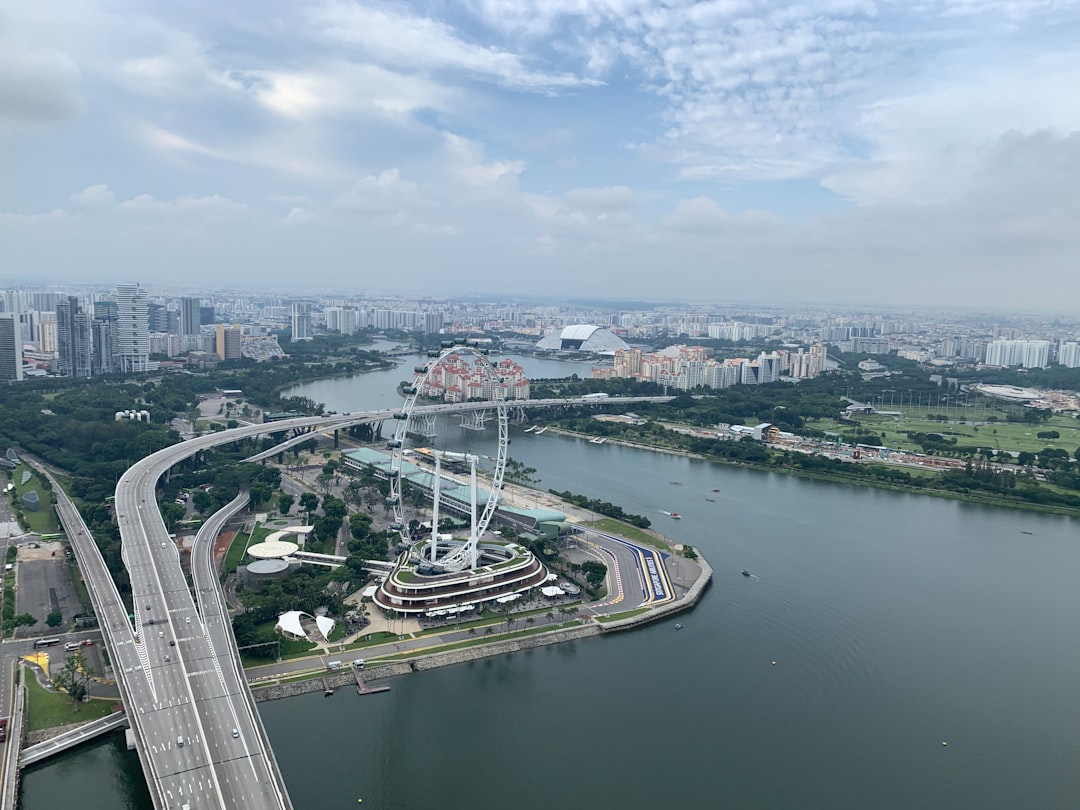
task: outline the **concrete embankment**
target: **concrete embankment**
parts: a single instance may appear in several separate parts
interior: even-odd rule
[[[529,636],[439,652],[420,653],[406,661],[369,665],[363,671],[363,679],[367,682],[464,663],[494,656],[498,656],[635,628],[692,608],[700,599],[711,580],[713,573],[708,563],[702,556],[696,560],[701,572],[683,596],[672,602],[654,607],[646,612],[611,622],[604,622],[594,619],[585,624]],[[355,676],[351,670],[331,672],[306,680],[289,683],[252,684],[253,695],[258,702],[323,691],[327,687],[336,689],[355,684]]]

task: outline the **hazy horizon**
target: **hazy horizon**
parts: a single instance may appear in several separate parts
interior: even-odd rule
[[[827,306],[918,306],[1050,311],[1080,294],[1080,108],[1067,102],[1080,80],[1080,3],[1069,0],[930,0],[921,4],[832,0],[802,6],[745,0],[659,3],[652,0],[478,0],[457,5],[398,2],[172,4],[73,0],[52,5],[0,4],[0,255],[5,283],[84,284],[109,279],[171,284],[400,290],[417,294],[539,295],[681,301],[750,301]]]

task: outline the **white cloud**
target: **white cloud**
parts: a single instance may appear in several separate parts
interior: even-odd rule
[[[4,19],[0,16],[0,127],[51,124],[75,117],[83,113],[85,105],[80,92],[81,76],[78,68],[70,56],[57,50],[32,45],[20,39],[4,26]]]
[[[572,189],[563,196],[567,204],[577,208],[593,211],[618,211],[632,209],[637,203],[637,197],[634,191],[627,186],[613,186],[611,187],[584,187]]]
[[[453,133],[448,132],[443,135],[446,152],[450,160],[450,170],[470,185],[476,187],[492,186],[503,181],[514,181],[525,169],[525,162],[517,160],[498,160],[485,162],[482,148],[475,142]]]
[[[259,104],[280,115],[298,120],[352,111],[371,113],[390,118],[399,118],[423,109],[446,109],[453,105],[458,92],[426,78],[406,75],[368,64],[355,65],[344,62],[334,62],[318,67],[299,71],[265,70],[243,72],[245,86]]]
[[[582,78],[569,73],[538,70],[528,67],[522,57],[500,47],[469,42],[444,22],[389,5],[343,2],[330,2],[312,12],[311,17],[322,36],[329,40],[346,43],[359,49],[365,59],[409,70],[439,70],[460,71],[516,88],[546,90],[598,84],[595,80]]]
[[[142,194],[118,204],[117,209],[120,213],[135,216],[154,216],[177,217],[200,220],[206,222],[230,220],[253,213],[253,209],[246,204],[217,195],[199,196],[179,196],[172,200],[160,200],[149,194]]]
[[[89,208],[101,208],[111,206],[115,201],[115,195],[107,185],[103,184],[97,184],[88,187],[76,193],[71,196],[71,202],[77,206]]]

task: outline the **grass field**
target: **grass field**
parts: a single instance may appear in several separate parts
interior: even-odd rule
[[[71,723],[86,722],[104,717],[112,713],[116,701],[112,699],[93,699],[79,705],[77,710],[66,693],[48,691],[39,684],[31,671],[25,669],[27,688],[27,731],[34,731]]]
[[[50,503],[51,493],[43,488],[41,479],[35,472],[25,485],[21,483],[22,471],[30,469],[24,465],[20,465],[17,469],[8,472],[9,479],[15,486],[16,503],[21,503],[21,498],[24,493],[30,490],[36,490],[41,500],[39,512],[32,512],[24,508],[23,513],[31,531],[39,533],[51,533],[59,530],[55,513]]]
[[[672,547],[635,526],[610,518],[603,518],[595,521],[583,522],[582,525],[607,533],[615,535],[640,544],[656,548],[663,551],[670,551]]]
[[[906,416],[861,415],[856,418],[862,427],[884,436],[882,440],[888,448],[920,451],[921,447],[906,436],[905,432],[935,433],[957,440],[957,447],[986,447],[996,450],[1037,452],[1047,447],[1064,449],[1071,455],[1080,445],[1080,420],[1062,415],[1053,416],[1045,423],[1034,425],[1023,423],[984,423],[977,426],[972,424],[944,423],[928,419],[923,416]],[[830,419],[807,422],[808,427],[845,434],[855,429]],[[1056,430],[1061,436],[1057,439],[1039,439],[1038,432]]]
[[[248,546],[261,542],[272,533],[274,529],[261,526],[256,526],[251,534],[240,532],[235,535],[226,553],[223,563],[223,577],[234,572],[243,559],[245,553]]]

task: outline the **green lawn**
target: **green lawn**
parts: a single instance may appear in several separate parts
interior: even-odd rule
[[[66,693],[48,691],[39,684],[31,670],[24,669],[27,686],[27,731],[35,731],[71,723],[92,721],[111,714],[116,703],[114,699],[92,699],[75,707]]]
[[[630,610],[605,616],[598,616],[597,619],[601,622],[610,622],[628,618],[649,612],[650,608],[646,607],[642,607]]]
[[[223,577],[234,572],[236,568],[243,560],[247,547],[263,541],[276,530],[262,526],[256,526],[251,534],[239,532],[235,535],[225,556],[223,566]]]
[[[921,447],[906,436],[905,432],[935,433],[957,440],[957,447],[986,447],[996,450],[1037,452],[1048,447],[1065,449],[1070,455],[1080,446],[1080,420],[1060,415],[1052,417],[1047,422],[1036,425],[1002,422],[977,425],[944,423],[927,419],[923,416],[910,416],[896,417],[877,415],[861,415],[856,418],[862,427],[878,434],[885,433],[883,441],[888,448],[920,451]],[[808,427],[844,434],[855,429],[831,419],[807,421]],[[1037,433],[1056,429],[1060,435],[1059,439],[1039,439]]]
[[[639,544],[653,547],[663,551],[672,551],[671,546],[636,527],[611,518],[603,518],[599,520],[581,523],[586,527],[594,528],[600,531],[618,536]]]
[[[15,486],[15,496],[14,504],[21,504],[21,498],[24,493],[30,490],[36,490],[41,500],[39,511],[33,512],[23,508],[23,513],[31,531],[39,533],[53,533],[59,531],[57,519],[53,508],[50,503],[51,493],[45,489],[39,476],[35,472],[25,485],[21,483],[23,471],[31,469],[25,465],[21,465],[16,469],[8,472],[9,479]]]

